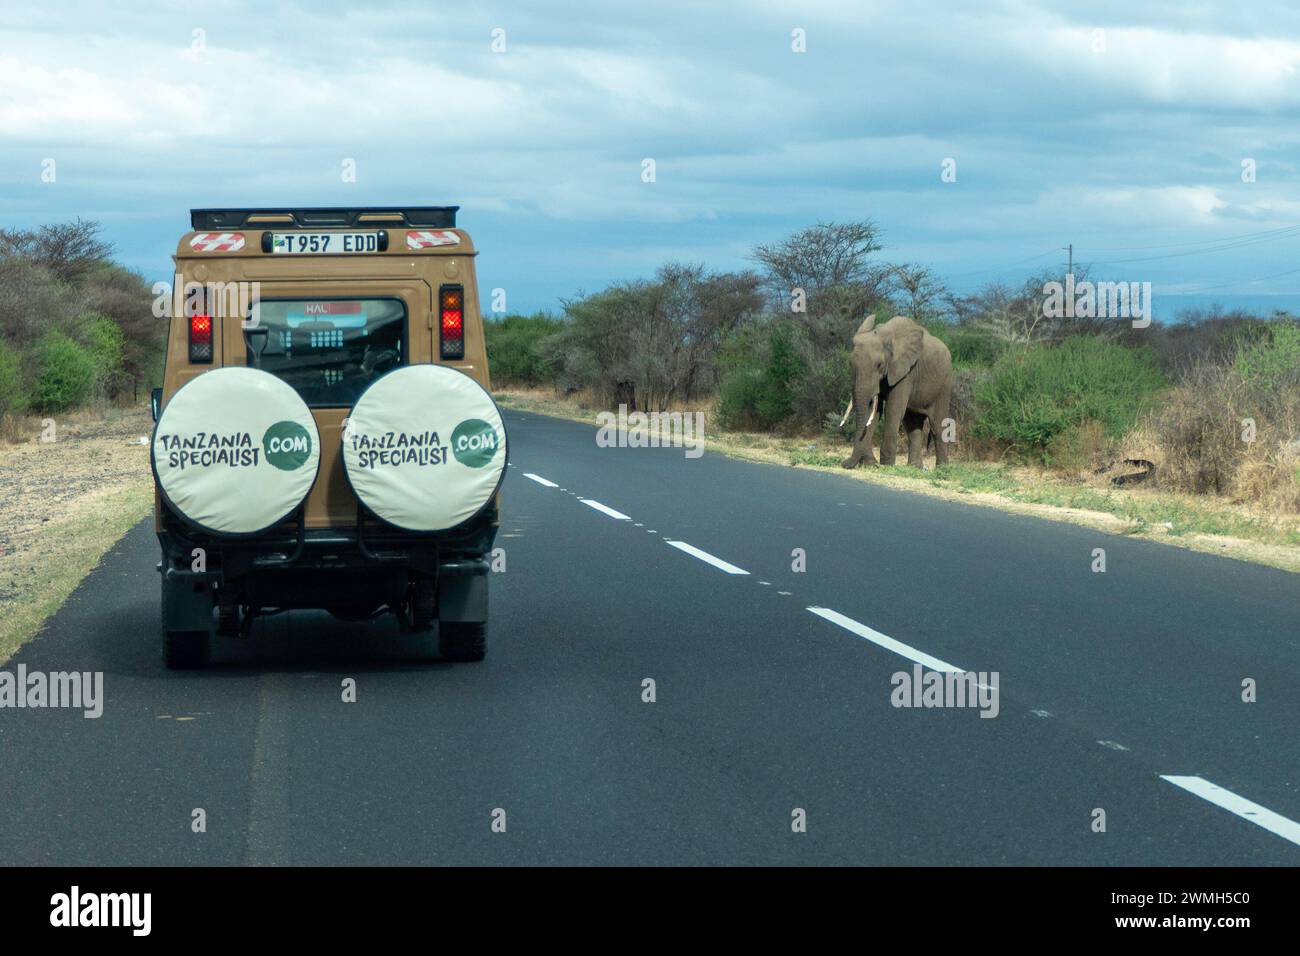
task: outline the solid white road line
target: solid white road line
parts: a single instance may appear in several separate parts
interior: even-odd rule
[[[580,501],[598,511],[618,520],[631,520],[629,516],[613,509],[595,500],[578,498]]]
[[[964,673],[963,669],[931,656],[870,628],[834,610],[815,606],[805,608],[810,612],[843,628],[854,634],[935,671],[959,673]]]
[[[556,488],[558,485],[534,473],[524,473],[524,477],[528,478],[540,484],[550,488]]]
[[[718,568],[726,573],[734,575],[749,575],[747,571],[681,541],[665,539],[665,543],[711,565]]]
[[[1300,824],[1262,806],[1197,776],[1161,775],[1161,778],[1257,825],[1295,844],[1300,845]]]

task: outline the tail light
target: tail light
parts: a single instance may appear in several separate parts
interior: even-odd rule
[[[211,363],[213,359],[213,321],[211,316],[206,314],[197,314],[189,317],[189,362],[194,363]]]
[[[464,355],[464,334],[463,287],[458,285],[445,285],[440,288],[439,298],[440,302],[440,355],[442,359],[462,359]]]

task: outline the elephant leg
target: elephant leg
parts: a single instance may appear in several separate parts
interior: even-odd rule
[[[862,441],[854,443],[852,451],[848,458],[841,462],[842,468],[852,469],[863,463],[873,467],[877,464],[872,447],[872,440],[871,433],[874,429],[868,427]]]
[[[924,427],[926,419],[923,413],[908,410],[904,416],[904,424],[908,437],[908,465],[922,470],[924,466],[923,460],[925,435]]]
[[[880,465],[894,465],[896,460],[897,442],[902,419],[906,408],[906,396],[892,395],[888,401],[884,416],[883,431],[881,443],[880,460]]]
[[[943,440],[945,428],[944,421],[949,418],[949,397],[945,395],[941,397],[932,409],[930,415],[930,428],[935,440],[935,446],[936,466],[945,465],[949,462],[949,443]]]

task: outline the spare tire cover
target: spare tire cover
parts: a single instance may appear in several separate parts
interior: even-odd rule
[[[154,432],[151,457],[155,478],[167,502],[186,520],[210,532],[235,535],[256,533],[272,527],[298,508],[313,486],[319,467],[320,453],[318,429],[310,409],[292,387],[270,373],[245,367],[226,367],[202,373],[182,386],[164,406]]]
[[[401,367],[375,380],[354,404],[343,433],[343,459],[350,484],[362,503],[379,518],[401,529],[413,531],[440,531],[455,527],[480,513],[498,488],[507,461],[506,436],[500,413],[490,394],[470,376],[447,366],[427,364]]]

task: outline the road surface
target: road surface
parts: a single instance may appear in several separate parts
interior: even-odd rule
[[[511,451],[500,539],[507,568],[494,576],[488,660],[478,665],[439,662],[434,638],[401,636],[390,623],[346,624],[305,611],[260,621],[251,641],[218,640],[212,667],[199,673],[168,673],[159,662],[157,548],[148,522],[129,532],[7,669],[104,671],[106,704],[99,720],[66,710],[0,710],[0,859],[9,864],[929,864],[1246,865],[1300,862],[1300,576],[1063,524],[899,492],[841,476],[659,449],[598,449],[591,426],[507,411]],[[997,717],[970,708],[894,707],[894,676],[920,664],[998,678]],[[1257,701],[1242,702],[1244,680],[1256,682]],[[1105,548],[1106,572],[1093,572],[1095,548]],[[356,702],[342,701],[346,679],[356,680]]]

